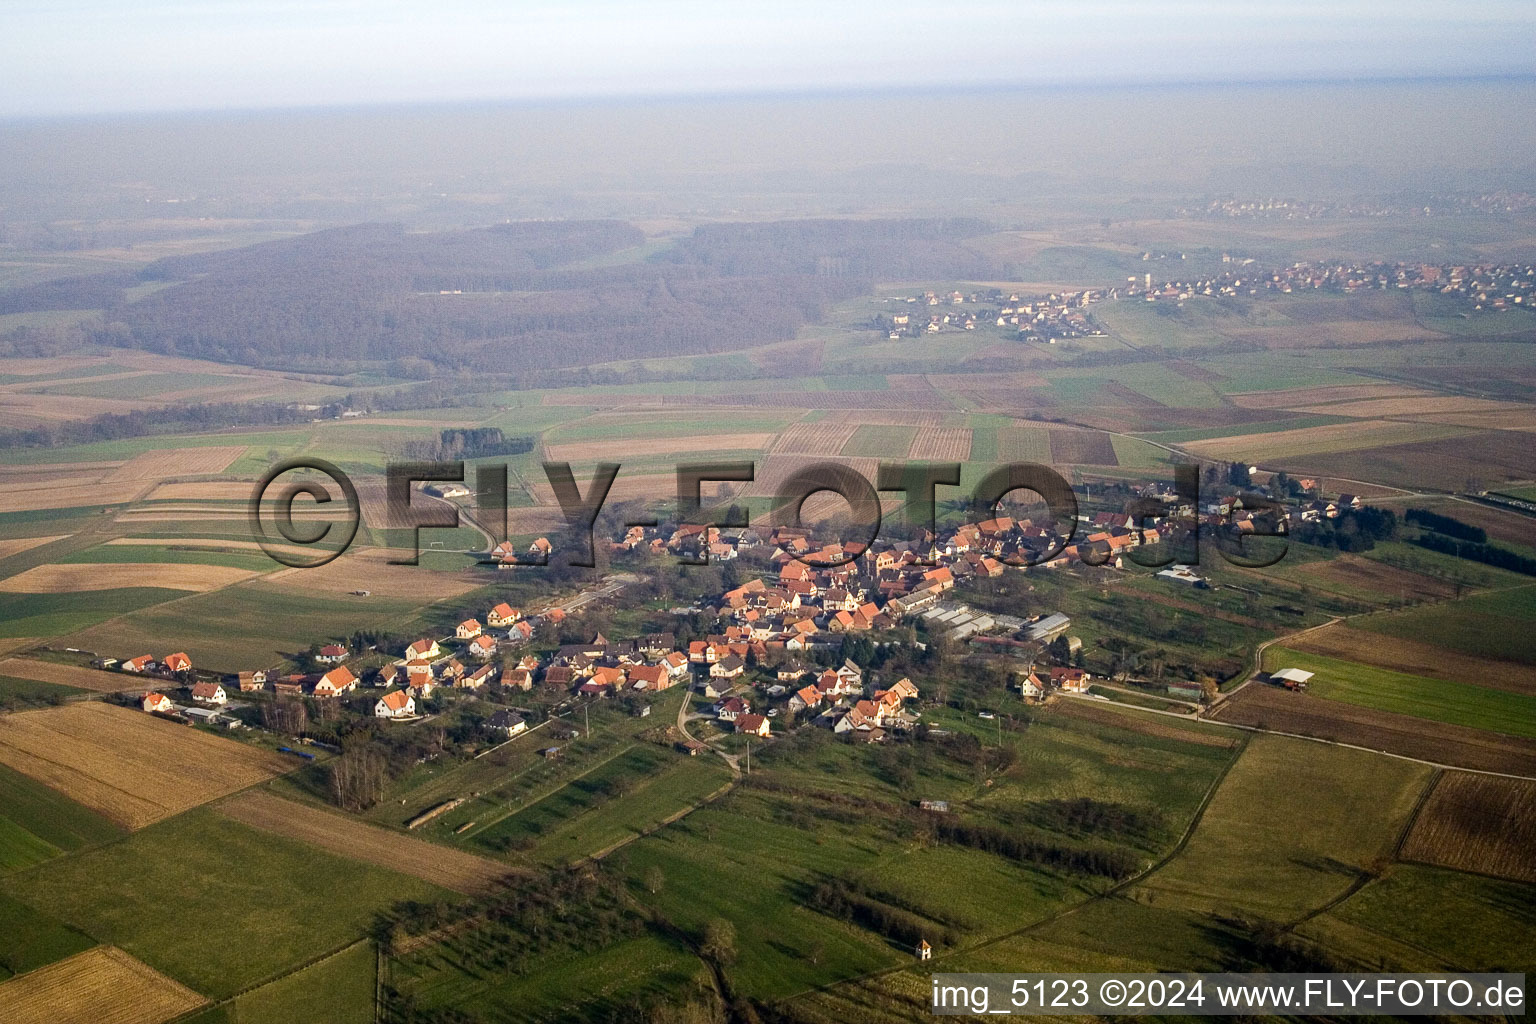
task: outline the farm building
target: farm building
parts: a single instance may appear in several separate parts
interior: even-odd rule
[[[1063,613],[1056,613],[1036,619],[1025,627],[1024,633],[1027,640],[1038,642],[1048,642],[1064,632],[1071,624],[1070,618]]]
[[[1305,689],[1309,680],[1314,677],[1314,673],[1295,668],[1284,668],[1270,674],[1271,681],[1292,690]]]

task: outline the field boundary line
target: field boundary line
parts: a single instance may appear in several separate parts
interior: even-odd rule
[[[1182,853],[1193,836],[1215,795],[1246,749],[1247,743],[1245,738],[1241,743],[1234,745],[1232,754],[1207,789],[1184,831],[1169,852],[1141,871],[1080,902],[1020,928],[985,939],[972,945],[947,952],[930,960],[929,964],[937,964],[1040,929],[1076,914],[1089,906],[1108,899],[1121,899],[1125,890],[1146,880]],[[903,963],[815,987],[774,1001],[785,1003],[908,970],[914,965]]]
[[[169,1019],[166,1024],[186,1019],[196,1013],[200,1013],[230,1004],[247,994],[287,978],[349,951],[354,948],[365,943],[373,944],[371,938],[364,936],[309,958],[294,966],[263,978],[219,1000],[206,1002],[193,1010]]]

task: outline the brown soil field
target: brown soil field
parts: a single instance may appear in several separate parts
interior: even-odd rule
[[[1133,407],[1152,408],[1166,408],[1165,404],[1149,397],[1117,381],[1109,380],[1103,386],[1103,391],[1119,400],[1113,404]]]
[[[1536,449],[1529,437],[1519,432],[1490,431],[1466,434],[1453,438],[1405,444],[1389,444],[1358,451],[1339,450],[1325,454],[1295,454],[1274,459],[1277,468],[1283,468],[1295,475],[1364,479],[1411,489],[1430,487],[1453,491],[1463,490],[1470,478],[1494,488],[1508,481],[1525,481],[1536,477]],[[1457,429],[1422,424],[1421,429]]]
[[[1454,584],[1354,555],[1344,555],[1334,558],[1306,563],[1297,567],[1292,578],[1301,583],[1311,582],[1326,589],[1337,588],[1367,590],[1392,598],[1412,597],[1416,598],[1443,599],[1455,596]]]
[[[1043,389],[972,387],[965,389],[950,389],[956,400],[963,408],[977,411],[1007,413],[1016,415],[1050,409],[1059,406],[1058,398]]]
[[[1060,465],[1073,465],[1082,464],[1104,466],[1117,466],[1118,462],[1110,435],[1102,432],[1052,429],[1050,433],[1051,462]]]
[[[689,405],[770,407],[785,409],[815,409],[844,410],[849,409],[942,411],[952,409],[952,404],[940,393],[927,386],[899,390],[769,391],[723,395],[670,395],[660,396],[666,406]]]
[[[253,571],[225,566],[171,563],[71,563],[37,566],[0,582],[0,591],[16,593],[59,593],[139,587],[150,587],[199,592],[216,589],[258,575]]]
[[[926,427],[919,428],[911,446],[908,457],[915,460],[961,462],[969,460],[972,440],[972,432],[967,428]]]
[[[1206,746],[1230,748],[1240,742],[1237,736],[1228,736],[1160,721],[1150,714],[1137,714],[1121,705],[1093,702],[1067,697],[1053,699],[1051,714],[1084,720],[1160,738],[1174,739]]]
[[[1527,422],[1536,421],[1536,409],[1518,404],[1488,399],[1460,396],[1416,396],[1412,397],[1389,397],[1352,401],[1295,406],[1290,407],[1292,411],[1363,418],[1416,417],[1422,415],[1440,413],[1481,413],[1490,412],[1523,413]]]
[[[106,505],[129,501],[146,487],[145,481],[120,480],[108,483],[99,481],[99,474],[83,474],[42,486],[22,489],[0,488],[0,512],[33,511],[38,510]]]
[[[675,454],[687,456],[701,452],[733,450],[761,451],[767,448],[776,436],[771,433],[739,433],[735,434],[701,434],[675,437],[621,438],[546,446],[545,455],[549,461],[577,462],[599,460],[622,462],[627,458]]]
[[[1230,379],[1225,375],[1202,367],[1197,364],[1184,360],[1174,360],[1164,364],[1170,369],[1187,379],[1202,382],[1217,382]]]
[[[1425,507],[1485,530],[1491,539],[1513,545],[1536,546],[1536,518],[1516,511],[1460,500],[1445,500],[1405,499],[1401,507]]]
[[[1285,409],[1328,402],[1339,402],[1383,398],[1394,398],[1414,396],[1433,397],[1431,392],[1395,384],[1364,384],[1302,388],[1257,392],[1233,393],[1228,396],[1241,407]]]
[[[1286,643],[1298,650],[1389,669],[1415,675],[1446,679],[1536,696],[1536,673],[1527,665],[1466,655],[1427,643],[1393,637],[1388,642],[1379,634],[1352,629],[1341,622],[1315,630]]]
[[[472,894],[489,888],[496,880],[512,872],[508,865],[364,822],[345,814],[295,802],[255,789],[219,804],[219,812],[235,821],[310,844],[340,856],[405,873],[461,893]]]
[[[827,412],[822,422],[852,423],[858,425],[933,427],[949,425],[963,425],[964,417],[956,417],[950,413],[931,411],[902,411],[863,409],[832,409]],[[957,420],[953,423],[947,422],[953,418]]]
[[[781,432],[770,450],[775,453],[787,453],[821,455],[836,455],[857,430],[858,424],[846,421],[824,420],[812,423],[795,423]]]
[[[1463,429],[1447,425],[1425,424],[1386,420],[1363,420],[1257,434],[1236,435],[1186,443],[1183,447],[1193,452],[1218,460],[1272,460],[1346,452],[1446,439],[1465,433]]]
[[[166,479],[179,476],[210,474],[218,473],[245,453],[247,446],[219,446],[156,450],[142,453],[127,461],[106,477],[107,481],[122,480],[145,481]]]
[[[100,692],[114,692],[143,689],[144,681],[127,674],[28,658],[13,658],[0,659],[0,676],[47,682]]]
[[[205,998],[115,947],[99,946],[9,980],[0,985],[0,1019],[10,1024],[161,1024],[208,1002]]]
[[[1473,729],[1331,701],[1262,684],[1250,684],[1223,702],[1212,715],[1216,720],[1340,742],[1461,768],[1536,776],[1536,741],[1498,735]]]
[[[1446,336],[1406,321],[1331,320],[1312,322],[1290,326],[1235,328],[1224,332],[1235,340],[1258,343],[1264,347],[1279,349],[1353,345],[1367,345],[1389,342],[1442,339]]]
[[[0,392],[0,426],[11,428],[24,428],[90,418],[107,413],[119,414],[128,413],[151,407],[154,403],[130,400],[81,397],[12,392]]]
[[[0,656],[8,655],[14,652],[28,648],[40,641],[38,638],[2,638],[0,642]]]
[[[930,374],[925,375],[926,382],[936,388],[947,390],[971,390],[979,385],[989,388],[1043,388],[1049,386],[1049,381],[1039,373],[1027,369],[984,373]]]
[[[1415,416],[1415,419],[1425,422],[1449,424],[1491,430],[1508,430],[1530,432],[1536,431],[1536,410],[1522,408],[1517,410],[1485,412],[1439,413]]]
[[[147,496],[147,500],[158,501],[167,500],[218,501],[249,500],[255,489],[255,481],[205,481],[160,484]]]
[[[45,709],[0,716],[0,761],[133,830],[270,778],[293,767],[279,755],[126,708],[91,700]]]
[[[108,546],[148,546],[175,549],[190,549],[235,552],[262,551],[262,546],[255,541],[230,538],[213,538],[179,537],[170,533],[155,537],[120,537],[107,541]],[[312,557],[314,553],[311,548],[299,546],[279,546],[279,549],[303,557]]]
[[[314,568],[285,568],[274,562],[274,571],[255,585],[341,596],[362,588],[377,596],[419,598],[423,603],[455,597],[474,589],[478,584],[463,573],[435,571],[419,566],[389,564],[389,559],[409,556],[409,551],[380,548],[353,548],[327,564]]]
[[[1400,853],[1403,859],[1536,884],[1536,782],[1448,772],[1440,778],[1416,819]]]
[[[0,539],[0,560],[42,545],[56,541],[64,538],[68,534],[38,537]]]
[[[756,497],[777,497],[779,490],[793,474],[805,466],[825,462],[834,462],[851,467],[874,486],[879,459],[869,457],[841,457],[819,456],[770,455],[756,467],[755,480],[746,486],[746,494]]]

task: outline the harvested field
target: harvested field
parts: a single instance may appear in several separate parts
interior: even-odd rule
[[[1130,407],[1153,408],[1166,408],[1165,403],[1160,402],[1117,381],[1110,380],[1105,383],[1103,388],[1104,392],[1120,400],[1116,405],[1122,404]]]
[[[929,387],[902,390],[770,391],[721,395],[660,395],[665,406],[688,405],[771,407],[778,409],[814,409],[927,410],[941,411],[951,409],[952,405],[942,394]]]
[[[121,480],[142,482],[152,480],[164,480],[179,476],[211,474],[219,473],[246,452],[246,446],[200,447],[156,450],[142,453],[129,460],[107,475],[105,480],[109,482]]]
[[[1467,655],[1428,643],[1407,639],[1395,638],[1384,644],[1380,634],[1354,629],[1340,623],[1320,628],[1286,641],[1288,646],[1303,651],[1384,668],[1409,674],[1441,678],[1536,696],[1536,675],[1530,666]]]
[[[60,791],[80,803],[134,830],[234,791],[262,782],[293,767],[276,754],[122,707],[88,701],[0,717],[0,762]]]
[[[964,407],[979,411],[1017,414],[1038,411],[1055,407],[1060,404],[1058,399],[1044,388],[1029,389],[1018,388],[972,387],[965,389],[952,389],[952,393]]]
[[[206,1003],[206,999],[114,946],[98,946],[68,958],[27,973],[0,984],[0,1019],[10,1024],[160,1024]]]
[[[1189,442],[1183,446],[1193,452],[1214,459],[1274,460],[1339,452],[1353,452],[1364,449],[1438,440],[1464,434],[1465,430],[1453,426],[1381,420],[1358,421]]]
[[[1118,462],[1110,435],[1102,432],[1053,429],[1049,431],[1052,463],[1059,465],[1075,465],[1082,464],[1104,466],[1117,466]]]
[[[1264,684],[1251,684],[1221,703],[1212,716],[1216,720],[1340,742],[1461,768],[1536,776],[1536,741],[1511,737],[1289,692]]]
[[[1400,854],[1403,859],[1536,884],[1536,782],[1450,772],[1442,776],[1418,815]]]
[[[244,540],[232,538],[212,538],[180,537],[171,532],[157,537],[122,537],[109,540],[106,546],[151,547],[175,550],[204,550],[226,552],[256,552],[264,550],[261,544],[253,540]],[[276,545],[277,549],[302,557],[314,557],[314,549],[306,547]]]
[[[1187,379],[1200,382],[1216,382],[1228,380],[1228,377],[1218,372],[1207,369],[1196,364],[1185,360],[1174,360],[1164,364],[1170,369]]]
[[[1233,393],[1228,396],[1239,406],[1256,409],[1288,409],[1331,402],[1343,402],[1383,398],[1432,397],[1434,393],[1402,385],[1388,384],[1364,384],[1315,387],[1244,393]]]
[[[464,574],[435,571],[419,566],[389,564],[389,558],[398,558],[409,553],[382,548],[353,548],[327,564],[314,568],[285,568],[274,562],[274,572],[264,577],[261,585],[333,595],[346,595],[355,590],[368,590],[373,596],[417,598],[424,602],[456,597],[480,585]]]
[[[834,421],[829,418],[818,422],[810,423],[795,423],[779,434],[770,451],[776,453],[808,454],[813,455],[837,455],[857,429],[858,424],[846,421]]]
[[[127,588],[158,588],[199,592],[217,589],[257,575],[250,570],[210,565],[167,563],[72,563],[37,566],[0,582],[0,591],[19,593],[59,593]]]
[[[1044,465],[1052,463],[1052,451],[1051,432],[1042,427],[1020,426],[1010,426],[997,429],[997,459],[1003,462],[1028,462]]]
[[[7,658],[0,661],[0,676],[39,681],[100,692],[114,692],[143,689],[144,681],[122,673],[27,658]]]
[[[1290,407],[1292,411],[1364,418],[1416,417],[1427,414],[1442,413],[1522,413],[1528,422],[1536,421],[1536,409],[1514,403],[1463,396],[1415,396],[1411,397],[1391,397]]]
[[[367,823],[344,814],[290,801],[264,791],[247,791],[219,805],[219,813],[247,825],[314,845],[337,855],[413,875],[424,880],[469,895],[483,890],[511,871],[507,865]]]
[[[6,558],[42,545],[62,539],[67,535],[55,535],[51,536],[23,538],[0,539],[0,558]]]
[[[1237,736],[1223,735],[1213,730],[1181,726],[1158,720],[1152,716],[1126,710],[1123,706],[1064,697],[1055,700],[1050,708],[1052,714],[1111,726],[1159,738],[1172,739],[1213,747],[1230,748],[1240,742]]]
[[[0,393],[0,426],[16,429],[22,429],[63,422],[90,418],[105,414],[125,414],[151,407],[154,403],[132,400],[105,398],[77,397],[9,391]]]
[[[1380,596],[1392,598],[1445,599],[1454,596],[1456,589],[1454,583],[1436,579],[1355,555],[1343,555],[1338,557],[1310,562],[1297,567],[1292,576],[1295,580],[1346,593],[1360,593],[1372,597]]]
[[[777,497],[780,490],[793,474],[806,466],[826,462],[834,462],[851,467],[870,482],[871,486],[875,484],[879,459],[871,457],[821,457],[786,455],[770,455],[756,468],[755,481],[745,486],[747,495],[755,497]]]
[[[70,476],[41,486],[19,489],[0,487],[0,512],[10,512],[116,504],[132,500],[145,486],[145,481],[118,481],[105,484],[98,479],[99,474],[91,473]],[[4,475],[0,475],[0,483],[8,478]]]
[[[1409,488],[1431,487],[1452,491],[1464,490],[1470,478],[1495,488],[1507,481],[1525,481],[1536,477],[1536,447],[1523,432],[1489,431],[1463,434],[1450,439],[1424,440],[1419,443],[1384,443],[1367,451],[1337,449],[1328,454],[1297,454],[1283,459],[1276,455],[1277,464],[1296,475],[1366,479]],[[1423,430],[1455,430],[1460,428],[1428,424],[1397,424]]]
[[[946,420],[956,419],[963,422],[956,414],[940,412],[833,409],[828,411],[821,423],[852,423],[856,425],[871,425],[933,427],[946,425]]]
[[[147,500],[238,501],[248,501],[255,490],[255,481],[204,481],[160,484],[147,496]]]
[[[545,456],[550,461],[578,462],[600,460],[622,463],[625,459],[657,455],[678,455],[689,456],[701,452],[734,450],[757,451],[766,449],[776,436],[771,433],[740,433],[736,434],[702,434],[676,437],[616,438],[596,441],[576,442],[545,446]]]
[[[919,428],[911,446],[908,457],[915,460],[954,462],[967,461],[970,456],[972,437],[971,430],[964,428],[928,427]]]
[[[1509,430],[1531,432],[1536,431],[1536,411],[1527,408],[1518,410],[1422,414],[1414,417],[1417,421],[1450,424],[1486,430]]]

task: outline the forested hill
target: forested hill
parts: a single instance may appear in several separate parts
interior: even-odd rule
[[[645,238],[634,226],[619,221],[527,222],[451,232],[411,233],[396,225],[358,225],[227,251],[162,259],[134,275],[74,278],[0,295],[0,312],[93,308],[107,310],[91,341],[248,365],[333,370],[408,358],[424,358],[443,369],[509,370],[577,366],[619,359],[722,352],[788,338],[832,303],[867,292],[876,280],[987,278],[987,262],[962,242],[989,229],[970,220],[824,221],[710,225],[648,260],[634,257]],[[125,289],[147,283],[166,285],[130,303]]]

